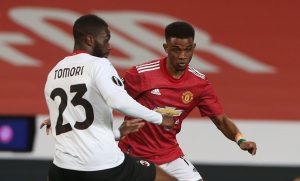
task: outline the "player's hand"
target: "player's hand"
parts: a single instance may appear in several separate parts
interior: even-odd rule
[[[119,128],[120,132],[120,139],[122,139],[126,137],[129,133],[136,132],[141,128],[144,126],[145,122],[141,119],[133,119],[129,120],[125,120],[121,125]]]
[[[240,143],[240,147],[241,149],[249,152],[250,154],[255,155],[257,150],[257,147],[255,142],[249,141],[245,141]]]
[[[46,133],[48,136],[51,130],[51,123],[50,118],[48,118],[46,119],[41,123],[40,128],[41,130],[45,125],[46,127]]]
[[[162,115],[163,119],[162,124],[161,124],[165,129],[166,131],[170,131],[172,128],[173,130],[173,128],[175,124],[175,122],[173,118],[173,115],[169,114],[164,114]]]

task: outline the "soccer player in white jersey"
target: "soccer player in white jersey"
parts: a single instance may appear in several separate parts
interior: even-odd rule
[[[152,163],[123,153],[118,147],[115,141],[115,137],[112,124],[113,118],[112,113],[112,109],[117,110],[126,115],[143,119],[149,122],[163,126],[167,130],[172,129],[174,125],[174,119],[170,116],[162,115],[143,106],[138,103],[128,95],[114,67],[107,58],[110,50],[109,42],[110,38],[110,32],[107,23],[100,18],[94,15],[85,15],[76,20],[73,27],[73,33],[75,42],[73,54],[66,57],[55,65],[49,73],[45,87],[45,97],[49,111],[52,128],[51,129],[55,142],[54,160],[50,167],[48,176],[50,181],[99,181],[172,181],[176,179],[168,174]]]

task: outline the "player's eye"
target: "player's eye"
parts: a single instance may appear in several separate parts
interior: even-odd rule
[[[178,48],[175,47],[171,49],[173,52],[177,52],[175,53],[182,51]]]

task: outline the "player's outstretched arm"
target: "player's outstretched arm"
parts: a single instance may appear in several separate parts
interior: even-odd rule
[[[231,120],[231,119],[224,114],[217,116],[211,116],[210,118],[221,132],[229,139],[236,142],[242,150],[248,151],[250,154],[255,155],[256,153],[257,148],[256,143],[252,141],[248,141],[239,130],[235,124]]]
[[[138,131],[141,127],[143,127],[145,123],[144,122],[142,119],[133,119],[129,121],[124,121],[117,130],[114,131],[115,139],[117,140],[122,139],[130,133]],[[51,123],[50,118],[46,118],[40,125],[40,129],[42,129],[45,125],[46,127],[46,133],[48,136],[51,130]]]
[[[125,129],[127,126],[128,131],[130,130],[128,129],[132,129],[133,130],[129,132],[135,132],[139,130],[145,124],[146,123],[139,121],[143,119],[129,119],[127,118],[123,123],[121,126],[123,125]],[[173,115],[169,114],[161,114],[162,118],[162,121],[160,125],[167,131],[169,131],[173,129],[175,125],[175,122],[173,118]],[[132,126],[136,125],[137,128],[136,129]],[[133,120],[136,120],[134,123]],[[139,125],[142,124],[144,124],[143,125]],[[120,126],[119,130],[121,128]]]

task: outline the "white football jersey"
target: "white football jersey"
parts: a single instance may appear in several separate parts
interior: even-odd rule
[[[124,155],[118,147],[115,141],[113,131],[113,123],[112,108],[120,111],[130,116],[142,118],[149,121],[157,124],[161,123],[162,119],[161,115],[142,106],[132,99],[124,89],[123,84],[115,69],[108,59],[95,57],[85,53],[79,53],[65,58],[58,63],[49,73],[45,87],[45,96],[49,111],[52,128],[52,134],[55,140],[54,164],[62,168],[84,171],[90,171],[101,170],[115,167],[121,164],[124,159]]]

